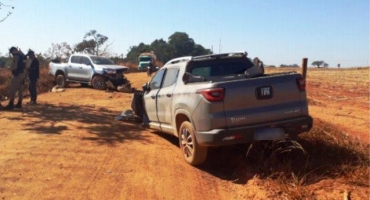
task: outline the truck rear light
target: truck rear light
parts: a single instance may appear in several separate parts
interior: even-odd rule
[[[223,88],[210,88],[208,89],[201,89],[196,91],[196,94],[200,94],[207,100],[211,102],[220,101],[222,101],[224,99],[225,93],[225,89]]]
[[[236,135],[224,137],[222,140],[224,141],[235,140],[243,139],[243,135],[239,134],[236,134]]]
[[[305,79],[301,77],[302,78],[297,78],[296,80],[298,88],[300,91],[305,91],[306,89],[306,84]]]
[[[295,130],[299,131],[304,130],[309,128],[309,125],[305,124],[304,125],[300,125],[295,127]]]

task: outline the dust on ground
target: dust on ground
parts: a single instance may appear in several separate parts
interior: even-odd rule
[[[334,176],[302,186],[297,185],[293,192],[302,194],[291,193],[292,186],[281,185],[274,177],[259,173],[255,166],[245,160],[245,153],[236,147],[224,147],[211,150],[207,164],[200,167],[193,167],[185,163],[179,150],[177,138],[143,128],[140,123],[115,121],[114,117],[131,106],[132,94],[100,91],[76,86],[72,86],[64,92],[40,94],[38,106],[25,105],[22,109],[11,111],[0,111],[0,186],[0,199],[228,199],[292,199],[297,197],[308,199],[342,199],[347,196],[353,199],[369,199],[369,184]],[[322,70],[309,70],[307,86],[311,115],[318,123],[319,128],[329,125],[341,128],[352,138],[358,138],[369,145],[369,82],[368,78],[369,69],[343,71],[343,77],[338,77],[338,71]],[[133,86],[139,88],[149,79],[145,73],[134,73],[127,75]],[[369,169],[363,175],[369,177]]]

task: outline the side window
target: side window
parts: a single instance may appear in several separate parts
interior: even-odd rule
[[[150,88],[153,89],[159,89],[161,85],[163,78],[165,70],[164,69],[159,71],[158,71],[152,79],[150,83]]]
[[[91,65],[91,64],[90,60],[86,57],[82,57],[82,63],[81,61],[82,64]]]
[[[164,79],[162,88],[167,87],[172,85],[176,82],[179,70],[178,68],[171,68],[167,70],[166,74]]]
[[[79,56],[74,56],[71,58],[71,62],[74,63],[79,64],[81,59],[81,57]]]

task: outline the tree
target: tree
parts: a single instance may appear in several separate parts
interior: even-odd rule
[[[52,47],[48,49],[48,51],[44,54],[44,58],[45,56],[47,60],[58,60],[59,62],[64,59],[67,59],[73,52],[71,46],[66,43],[67,42],[63,42],[59,44],[57,43],[52,43]]]
[[[321,66],[325,68],[329,67],[328,66],[328,64],[326,62],[322,61],[316,61],[312,62],[312,65],[318,66],[316,67],[318,68],[322,67]]]
[[[191,55],[194,48],[195,44],[194,40],[191,38],[189,38],[188,34],[181,32],[176,32],[169,37],[169,42],[168,42],[173,51],[174,55],[174,57],[189,56]]]
[[[291,64],[287,65],[285,64],[281,64],[280,67],[283,68],[299,68],[299,65],[297,64]]]
[[[11,61],[11,59],[9,59],[9,57],[2,56],[0,53],[0,68],[2,68],[10,65]]]
[[[193,56],[203,55],[208,54],[212,54],[213,52],[209,49],[205,49],[202,45],[196,44],[195,43],[193,50],[191,54]]]
[[[95,54],[94,50],[96,46],[96,45],[95,41],[91,39],[92,40],[84,40],[81,42],[75,45],[74,51],[75,50],[77,52],[86,52],[90,54]]]
[[[132,46],[128,51],[127,55],[127,59],[132,62],[137,62],[138,57],[140,53],[145,52],[154,51],[157,57],[157,59],[165,63],[171,59],[176,57],[187,56],[194,56],[208,54],[213,53],[209,49],[205,49],[202,45],[195,43],[193,39],[189,37],[186,33],[176,32],[169,37],[169,43],[162,39],[157,39],[153,41],[149,46],[141,42],[138,46]]]
[[[139,53],[148,52],[150,51],[150,46],[143,43],[141,43],[137,46],[134,46],[130,47],[130,49],[126,57],[127,57],[128,60],[132,62],[137,62],[138,58],[138,56],[141,54]]]
[[[150,49],[154,51],[156,55],[158,60],[160,60],[164,63],[165,63],[170,60],[173,56],[173,51],[172,53],[170,45],[167,42],[162,39],[157,39],[150,44]]]
[[[83,41],[75,45],[75,51],[80,52],[87,52],[91,54],[97,55],[97,56],[105,54],[109,54],[107,51],[108,48],[111,44],[106,45],[102,50],[99,49],[101,46],[107,42],[108,38],[107,36],[97,33],[97,31],[95,30],[90,30],[89,32],[85,34]],[[86,40],[89,38],[91,38],[90,40]]]
[[[12,9],[13,11],[14,7],[10,5],[6,5],[1,2],[0,3],[0,10],[4,9],[2,8],[7,8]],[[6,17],[2,17],[0,18],[0,22],[1,22],[5,20],[12,14],[12,11],[10,11],[12,10],[8,11],[6,15],[4,16]]]

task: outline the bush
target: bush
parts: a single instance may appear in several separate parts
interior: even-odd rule
[[[50,91],[51,89],[54,85],[54,78],[48,74],[48,68],[46,64],[43,64],[40,68],[40,77],[38,81],[37,87],[38,93],[42,93]],[[11,73],[9,69],[0,69],[0,96],[9,96],[9,92],[11,79]],[[26,82],[24,90],[28,91],[27,83]],[[27,94],[28,92],[24,93]]]

